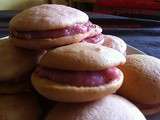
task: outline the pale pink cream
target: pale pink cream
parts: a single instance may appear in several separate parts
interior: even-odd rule
[[[104,41],[104,38],[102,34],[98,34],[98,35],[86,38],[80,42],[86,42],[95,44],[100,43],[102,42],[100,41]]]
[[[12,31],[11,29],[11,33],[10,33],[12,37],[18,38],[29,39],[38,39],[42,38],[40,39],[47,38],[57,38],[65,36],[69,36],[81,33],[85,33],[90,31],[91,29],[95,29],[96,27],[96,25],[91,23],[92,22],[88,22],[84,24],[80,23],[82,24],[75,24],[75,25],[60,29],[51,30],[39,31]]]
[[[64,84],[75,86],[86,86],[91,87],[103,85],[108,83],[114,80],[118,80],[120,76],[120,74],[118,68],[114,67],[99,71],[73,71],[57,70],[51,69],[53,70],[46,68],[42,67],[38,67],[35,72],[39,77],[54,81],[55,82],[59,83]]]

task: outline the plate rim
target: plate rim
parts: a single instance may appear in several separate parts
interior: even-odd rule
[[[125,51],[129,50],[132,51],[136,54],[147,54],[142,51],[128,44],[127,45],[127,50]],[[9,38],[9,36],[4,36],[6,37],[0,37],[0,40],[3,40]],[[127,55],[128,55],[128,54],[127,53]]]

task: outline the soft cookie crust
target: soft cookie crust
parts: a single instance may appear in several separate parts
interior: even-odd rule
[[[122,86],[118,92],[123,96],[128,98],[129,99],[138,103],[145,104],[159,104],[160,102],[160,64],[160,60],[159,59],[148,55],[143,55],[136,54],[132,55],[128,55],[127,57],[127,61],[125,65],[119,68],[123,71],[125,77],[124,82]]]
[[[29,51],[23,49],[17,48],[13,45],[9,39],[8,38],[4,40],[1,40],[0,43],[0,56],[1,54],[0,61],[0,81],[13,80],[15,80],[19,77],[27,74],[36,66],[39,56],[37,52]]]
[[[48,68],[59,69],[65,70],[84,71],[93,71],[102,70],[107,68],[112,67],[125,63],[125,57],[119,52],[111,48],[109,48],[99,45],[88,43],[76,43],[74,44],[57,48],[50,51],[46,54],[43,57],[40,62],[40,66],[41,65]]]
[[[63,5],[49,4],[45,4],[39,6],[33,7],[29,9],[25,10],[14,17],[13,18],[10,22],[10,30],[27,31],[31,31],[46,30],[50,30],[63,28],[73,25],[77,23],[85,23],[89,21],[88,15],[81,11],[74,8],[68,7]]]
[[[59,103],[50,111],[45,120],[146,120],[144,116],[137,107],[127,100],[119,96],[115,95],[109,95],[105,97],[104,98],[93,102],[77,104],[73,104]]]

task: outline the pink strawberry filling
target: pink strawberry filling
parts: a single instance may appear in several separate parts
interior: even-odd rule
[[[104,38],[102,34],[98,34],[98,35],[91,37],[86,38],[80,42],[86,42],[95,44],[99,43],[104,40]]]
[[[75,24],[75,25],[60,29],[51,30],[39,31],[11,31],[11,33],[10,33],[12,37],[18,38],[29,39],[36,39],[51,38],[57,38],[61,37],[74,35],[77,34],[89,32],[91,30],[96,28],[96,25],[91,23],[92,22],[88,22],[84,24]],[[98,32],[97,34],[99,34]]]
[[[103,85],[108,83],[114,80],[118,80],[120,76],[119,69],[115,67],[106,69],[105,70],[97,71],[73,71],[57,70],[53,70],[46,68],[42,67],[38,67],[35,72],[39,77],[54,81],[58,83],[71,85],[74,86],[86,86],[91,87]]]

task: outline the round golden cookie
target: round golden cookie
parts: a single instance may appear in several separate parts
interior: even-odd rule
[[[49,49],[61,46],[79,42],[86,38],[94,36],[99,34],[102,32],[102,28],[89,22],[89,19],[87,14],[81,11],[71,7],[62,5],[52,4],[45,4],[37,6],[36,6],[23,11],[11,19],[9,26],[10,32],[10,37],[11,37],[14,44],[19,47],[36,50],[43,49]],[[69,27],[73,27],[74,25],[75,31],[74,31]],[[42,36],[38,38],[34,38],[40,35],[41,34],[43,35]],[[55,33],[56,37],[50,35]],[[86,28],[82,27],[86,26]],[[83,32],[83,30],[85,31],[87,32]]]
[[[18,48],[15,47],[8,38],[7,39],[1,40],[0,41],[0,69],[0,81],[13,81],[22,76],[27,75],[31,72],[36,65],[38,61],[40,54],[34,51],[30,51]]]
[[[52,4],[44,4],[42,5],[36,6],[25,10],[20,13],[14,17],[13,18],[10,22],[10,28],[11,30],[26,31],[33,31],[50,30],[64,28],[75,24],[78,23],[85,23],[89,21],[88,15],[81,11],[74,8],[68,7],[68,6]]]
[[[104,42],[105,43],[101,44],[107,47],[113,48],[113,49],[117,50],[123,54],[126,55],[127,44],[124,42],[125,41],[120,38],[112,35],[103,35],[104,37]]]
[[[80,71],[94,71],[101,70],[112,67],[120,65],[125,63],[126,59],[121,53],[111,48],[109,48],[99,45],[88,43],[77,43],[57,48],[50,51],[46,54],[44,55],[40,61],[40,65],[48,68],[57,69],[67,70]]]
[[[128,55],[127,57],[127,61],[125,65],[119,68],[123,71],[124,75],[124,82],[122,86],[118,92],[121,95],[139,104],[151,105],[157,106],[157,108],[160,104],[160,63],[160,59],[148,55],[144,55],[135,54],[131,55]]]
[[[38,120],[40,119],[41,111],[39,104],[36,98],[31,94],[16,94],[12,95],[0,95],[0,119],[3,120]]]
[[[93,101],[102,98],[107,95],[114,93],[119,89],[123,82],[123,73],[119,70],[120,75],[119,78],[112,81],[103,85],[98,86],[94,87],[81,87],[66,85],[60,83],[54,82],[54,81],[39,77],[40,76],[35,73],[33,73],[32,78],[32,83],[35,89],[42,95],[48,98],[48,99],[63,102],[82,102]]]
[[[60,103],[55,106],[47,115],[45,120],[147,120],[137,107],[127,100],[119,96],[115,95],[109,95],[104,98],[93,102],[77,104],[72,104]]]

